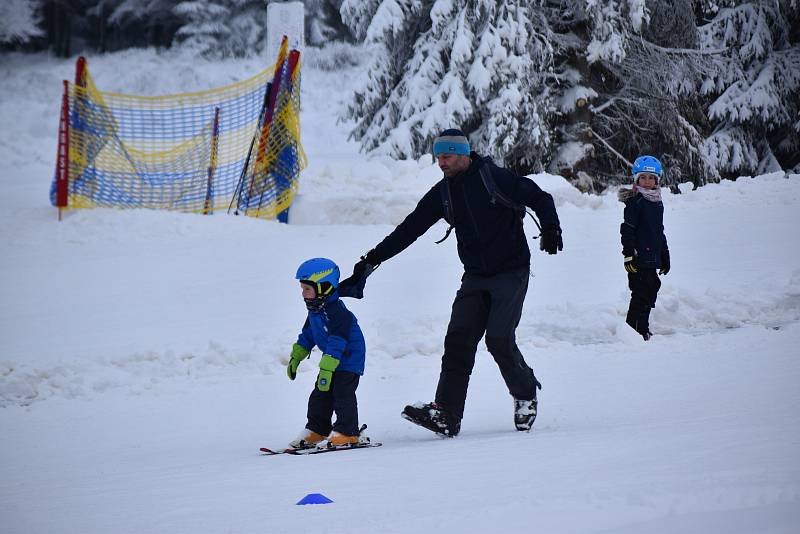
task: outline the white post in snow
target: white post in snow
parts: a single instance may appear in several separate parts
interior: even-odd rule
[[[267,9],[267,60],[273,63],[277,58],[282,38],[285,34],[288,38],[289,50],[296,49],[302,53],[304,45],[304,4],[298,1],[284,2],[273,2],[268,2]]]

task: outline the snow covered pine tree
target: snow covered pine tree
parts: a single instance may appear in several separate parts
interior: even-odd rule
[[[345,0],[341,9],[343,20],[358,38],[376,47],[373,63],[366,69],[345,116],[357,122],[351,136],[361,141],[363,150],[387,154],[397,158],[415,158],[430,151],[431,142],[440,131],[459,124],[470,134],[470,142],[482,152],[516,170],[538,170],[549,155],[551,138],[547,114],[550,107],[544,76],[550,65],[552,51],[542,31],[545,25],[540,13],[530,7],[531,2],[519,0],[436,0],[430,3],[411,0]]]
[[[700,27],[700,48],[707,50],[724,50],[725,61],[717,61],[718,68],[706,77],[702,85],[702,93],[713,98],[707,113],[715,129],[700,146],[705,158],[712,162],[723,177],[736,177],[743,174],[759,174],[787,169],[800,170],[800,47],[798,43],[800,23],[800,3],[795,0],[740,2],[733,0],[699,2],[704,16],[711,18],[710,22]]]
[[[266,11],[263,0],[208,0],[201,2],[187,0],[179,2],[172,11],[185,20],[185,24],[177,31],[176,38],[182,45],[210,57],[242,57],[264,47],[266,28]]]
[[[33,0],[6,0],[0,4],[0,45],[6,44],[25,43],[36,37],[42,35],[43,31],[39,28],[36,14],[37,2]]]
[[[584,190],[600,190],[610,184],[626,182],[632,158],[639,153],[656,153],[668,169],[661,181],[665,186],[692,179],[696,186],[745,173],[800,166],[798,24],[799,0],[590,0],[563,2],[556,0],[433,0],[344,0],[340,13],[357,38],[372,45],[376,56],[360,82],[344,117],[356,121],[351,136],[361,142],[362,149],[408,159],[426,153],[436,132],[459,123],[474,146],[521,174],[546,169],[563,175]]]

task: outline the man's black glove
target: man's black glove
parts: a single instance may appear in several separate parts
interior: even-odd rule
[[[364,276],[367,271],[371,271],[373,269],[373,265],[368,262],[363,258],[355,264],[353,268],[353,276],[360,278]]]
[[[544,228],[541,233],[540,250],[546,251],[549,255],[557,254],[557,252],[563,250],[563,243],[561,230],[559,226],[551,225]]]
[[[362,299],[367,277],[375,270],[380,263],[377,262],[373,264],[370,260],[375,262],[372,250],[360,258],[362,259],[356,263],[353,268],[353,274],[346,279],[341,281],[339,285],[339,297],[350,297],[358,299]]]
[[[670,271],[670,255],[668,249],[664,249],[661,254],[661,267],[658,274],[665,275]]]

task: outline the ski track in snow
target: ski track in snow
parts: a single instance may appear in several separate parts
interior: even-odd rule
[[[229,218],[206,218],[168,213],[97,210],[72,214],[54,229],[47,222],[7,227],[3,243],[11,248],[0,266],[11,278],[20,264],[27,265],[26,278],[4,289],[14,315],[7,317],[8,330],[27,333],[7,338],[0,359],[0,405],[25,405],[55,396],[86,397],[119,387],[139,393],[167,380],[210,376],[282,372],[287,350],[303,320],[291,283],[293,264],[316,250],[310,241],[332,252],[346,272],[351,261],[391,230],[391,225],[282,225]],[[754,325],[777,329],[800,319],[800,268],[780,258],[781,248],[749,242],[750,236],[776,231],[794,214],[793,207],[763,211],[763,198],[800,194],[796,181],[762,176],[763,188],[739,200],[742,219],[758,208],[762,221],[728,235],[728,227],[706,203],[697,203],[693,192],[667,197],[667,231],[676,268],[665,278],[652,318],[653,330],[660,338],[681,333],[697,336]],[[518,333],[520,347],[527,353],[558,345],[629,344],[624,317],[629,299],[616,248],[620,205],[609,196],[589,197],[565,188],[557,177],[539,176],[539,182],[549,181],[560,205],[567,248],[563,254],[549,259],[534,249],[531,286]],[[407,251],[385,265],[370,280],[365,301],[347,300],[368,335],[369,361],[439,355],[460,270],[452,240],[443,245],[433,245],[444,225],[438,225]],[[716,204],[720,197],[712,189],[753,189],[746,180],[736,188],[729,184],[711,185],[701,191]],[[694,227],[704,227],[706,245],[692,250]],[[93,329],[118,328],[125,325],[116,335],[131,343],[113,341]],[[134,267],[125,277],[133,291],[125,289],[116,273],[123,266]],[[752,254],[738,259],[735,249],[750,245]],[[208,314],[195,316],[184,307],[193,303]],[[428,275],[421,277],[402,271],[428,268]],[[393,318],[397,309],[410,311],[401,322]],[[419,307],[416,294],[430,296],[427,305]],[[760,264],[774,266],[774,275],[765,276]],[[274,249],[293,260],[275,262]],[[192,274],[197,261],[208,263],[208,268]],[[253,279],[281,280],[254,287]],[[253,241],[274,243],[270,248],[252,247]],[[420,289],[410,292],[396,291],[405,285]],[[61,265],[56,277],[49,265]],[[262,306],[258,300],[275,302],[274,306]],[[290,320],[279,311],[291,308]],[[60,323],[69,335],[58,332]]]

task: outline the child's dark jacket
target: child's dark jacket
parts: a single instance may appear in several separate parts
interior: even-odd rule
[[[620,230],[624,255],[635,255],[635,263],[638,268],[653,269],[660,269],[662,265],[662,256],[668,249],[667,239],[664,233],[663,219],[664,207],[662,202],[653,202],[646,199],[639,193],[633,193],[629,190],[620,190],[620,199],[625,203],[624,214],[624,221],[621,225]]]
[[[363,375],[365,364],[365,340],[362,332],[353,313],[348,310],[338,297],[338,293],[333,293],[326,301],[324,308],[318,312],[309,312],[302,330],[298,337],[297,343],[310,351],[316,346],[325,354],[332,356],[341,362],[335,371],[346,371]]]

